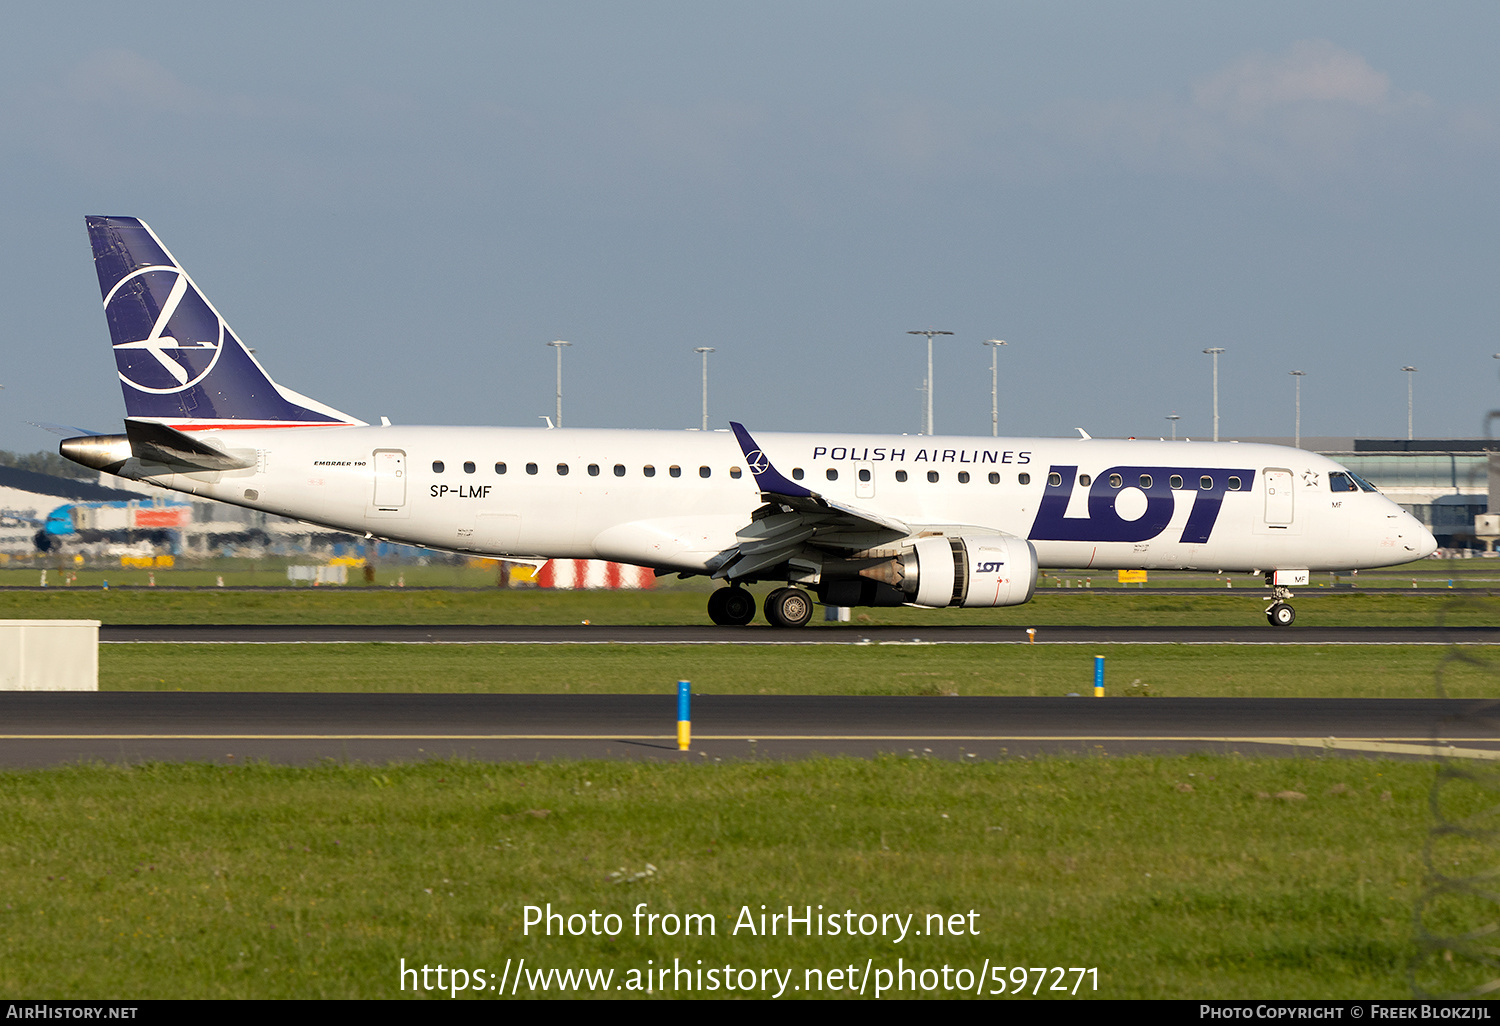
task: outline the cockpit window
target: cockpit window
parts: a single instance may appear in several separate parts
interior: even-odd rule
[[[1330,472],[1328,478],[1330,490],[1336,493],[1358,491],[1357,487],[1348,474],[1341,472]]]
[[[1373,493],[1379,491],[1370,483],[1356,474],[1349,472],[1349,476],[1359,487],[1362,491]]]

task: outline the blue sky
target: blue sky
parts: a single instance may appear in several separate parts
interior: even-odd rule
[[[1221,423],[1225,435],[1291,435],[1294,369],[1303,370],[1303,435],[1404,436],[1407,364],[1414,365],[1418,436],[1473,436],[1500,401],[1500,336],[1494,311],[1500,241],[1500,70],[1493,58],[1500,8],[1493,4],[802,3],[154,4],[58,3],[11,11],[0,47],[0,169],[10,217],[0,258],[10,330],[0,340],[0,448],[32,450],[56,444],[29,419],[116,430],[123,412],[81,218],[91,212],[147,219],[279,381],[368,420],[535,425],[552,409],[553,339],[567,339],[565,420],[570,426],[687,428],[699,422],[699,346],[711,345],[711,420],[768,429],[919,431],[925,326],[956,332],[937,344],[936,427],[941,433],[989,433],[989,338],[1001,338],[1002,434],[1158,435],[1176,411],[1184,435],[1212,431],[1208,346],[1221,346]]]

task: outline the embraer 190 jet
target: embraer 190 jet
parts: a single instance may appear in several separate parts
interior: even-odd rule
[[[77,463],[119,476],[364,536],[464,554],[538,562],[553,558],[605,559],[724,581],[707,602],[714,623],[747,625],[757,610],[747,583],[783,583],[764,599],[763,614],[776,627],[804,626],[817,602],[840,606],[1002,607],[1028,602],[1041,568],[1194,570],[1262,574],[1271,593],[1267,617],[1276,626],[1294,622],[1290,587],[1307,584],[1310,572],[1372,568],[1408,562],[1434,552],[1437,542],[1419,522],[1339,463],[1299,449],[1257,444],[1090,439],[918,437],[754,432],[735,422],[729,432],[370,425],[274,382],[151,229],[134,217],[86,217],[126,410],[125,434],[67,438],[59,451]]]

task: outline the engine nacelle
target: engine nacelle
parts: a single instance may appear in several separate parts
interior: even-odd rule
[[[899,557],[901,576],[899,586],[910,602],[923,606],[1001,607],[1022,604],[1032,599],[1037,582],[1038,566],[1036,551],[1028,540],[1014,536],[991,534],[922,537]]]

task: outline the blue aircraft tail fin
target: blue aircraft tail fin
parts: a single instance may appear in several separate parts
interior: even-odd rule
[[[358,420],[275,383],[144,221],[126,217],[87,216],[86,221],[128,416],[163,422],[185,431],[221,428],[363,424]]]

